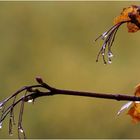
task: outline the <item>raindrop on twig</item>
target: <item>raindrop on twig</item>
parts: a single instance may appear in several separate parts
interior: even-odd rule
[[[2,129],[2,122],[0,122],[0,129]]]
[[[2,102],[0,102],[0,111],[3,107],[4,103]]]
[[[111,59],[107,61],[109,62],[107,63],[111,64],[112,63]]]
[[[30,99],[26,102],[31,103],[35,100],[31,99]]]
[[[17,129],[22,133],[25,131],[21,128]]]

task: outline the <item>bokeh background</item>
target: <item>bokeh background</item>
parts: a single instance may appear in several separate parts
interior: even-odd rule
[[[64,2],[45,1],[47,2],[0,2],[0,98],[1,100],[8,96],[21,87],[25,85],[35,84],[35,77],[40,76],[49,84],[58,88],[75,90],[90,91],[105,93],[119,93],[133,95],[134,88],[140,81],[140,32],[134,33],[128,33],[125,24],[120,28],[118,32],[112,49],[114,54],[113,63],[109,65],[104,65],[101,58],[98,63],[95,62],[97,54],[102,44],[102,41],[94,42],[95,38],[113,25],[113,21],[116,16],[119,15],[123,8],[133,4],[139,5],[140,2],[129,1],[129,2],[98,2],[93,1],[89,2],[71,2],[62,1]],[[101,99],[56,95],[58,96],[46,97],[40,98],[36,100],[34,105],[26,103],[23,121],[23,125],[28,138],[140,138],[140,123],[136,125],[131,122],[131,118],[125,113],[118,117],[116,113],[125,102]],[[8,117],[3,124],[3,128],[0,132],[0,138],[18,138],[17,137],[16,127],[14,127],[14,135],[11,137],[8,134]],[[18,114],[19,108],[16,108],[16,121],[18,118]]]

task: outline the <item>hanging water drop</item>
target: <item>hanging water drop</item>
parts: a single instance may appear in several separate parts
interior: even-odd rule
[[[107,37],[107,32],[104,32],[101,37],[102,37],[102,41],[103,40]]]
[[[102,56],[106,55],[104,54],[106,53],[102,52]]]
[[[33,99],[29,99],[28,102],[28,103],[32,103],[33,101]]]
[[[22,128],[19,128],[19,130],[22,134],[24,132]]]
[[[113,62],[110,60],[108,60],[108,63],[111,64]]]
[[[2,109],[4,104],[3,103],[2,101],[0,104],[0,111]]]
[[[2,129],[2,122],[0,122],[0,129]]]
[[[110,52],[108,52],[108,57],[111,58],[113,57],[113,54]]]

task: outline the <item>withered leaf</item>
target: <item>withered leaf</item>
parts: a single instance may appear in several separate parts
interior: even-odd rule
[[[125,21],[129,21],[130,19],[130,22],[127,22],[128,33],[129,32],[137,32],[139,29],[140,31],[140,29],[135,23],[131,22],[131,20],[130,16],[134,18],[134,20],[138,22],[139,24],[140,22],[140,7],[135,5],[133,5],[127,8],[124,8],[120,15],[115,18],[114,20],[114,24],[115,24]]]
[[[131,108],[129,109],[128,114],[129,115],[132,117],[132,121],[135,123],[139,122],[140,120],[140,101],[136,101],[134,102],[133,103],[133,104]],[[140,96],[140,84],[138,84],[135,88],[135,93],[134,91],[135,96]]]

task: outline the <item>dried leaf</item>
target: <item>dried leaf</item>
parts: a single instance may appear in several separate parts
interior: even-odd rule
[[[132,121],[135,123],[136,123],[140,121],[140,103],[136,103],[134,102],[132,107],[129,109],[128,114],[129,115],[132,117]]]
[[[112,62],[112,57],[113,55],[112,50],[112,46],[114,42],[116,35],[117,32],[121,25],[125,24],[125,23],[127,24],[128,32],[132,32],[130,33],[137,32],[139,29],[140,31],[140,6],[133,5],[127,8],[124,8],[120,15],[115,18],[114,21],[114,25],[108,30],[103,33],[94,40],[97,41],[98,39],[102,39],[103,40],[103,44],[99,51],[98,56],[97,54],[96,62],[98,62],[100,56],[102,56],[102,57],[104,64],[108,64],[107,63],[111,64]],[[107,62],[106,59],[106,53],[107,55]]]
[[[120,115],[123,111],[127,109],[131,106],[131,108],[129,109],[127,114],[131,116],[132,117],[132,121],[135,123],[139,122],[140,120],[140,101],[134,101],[136,102],[129,101],[131,102],[127,102],[125,105],[124,104],[118,112],[117,115]],[[140,84],[138,84],[135,88],[134,96],[135,95],[136,96],[140,96]]]
[[[121,15],[120,15],[114,19],[114,24],[115,24],[119,23],[123,21],[127,21],[131,20],[130,15],[133,16],[134,20],[138,22],[139,24],[140,22],[140,7],[135,5],[133,5],[127,8],[124,8],[122,12],[121,11]],[[131,22],[127,22],[128,33],[129,32],[137,32],[139,29],[140,31],[140,29],[135,23]]]
[[[140,96],[140,84],[138,84],[135,88],[135,93],[134,91],[135,96]]]
[[[129,109],[128,114],[129,115],[132,117],[132,121],[135,123],[139,122],[140,120],[140,101],[135,101],[137,102],[133,102],[133,104],[131,108]],[[140,84],[136,86],[134,94],[136,95],[134,96],[140,96]]]

